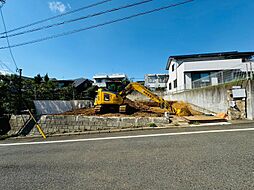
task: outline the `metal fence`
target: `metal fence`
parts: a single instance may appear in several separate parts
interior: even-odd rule
[[[238,65],[238,66],[234,68],[216,72],[210,72],[210,74],[197,80],[192,81],[191,84],[184,84],[184,86],[179,86],[171,92],[174,93],[188,90],[193,89],[201,88],[210,86],[214,86],[222,84],[230,83],[230,82],[246,80],[250,79],[254,79],[254,72],[252,68],[252,62],[247,62],[249,63]]]
[[[211,74],[207,76],[194,81],[192,83],[191,87],[192,89],[205,87],[228,83],[230,82],[242,80],[247,79],[247,75],[248,76],[247,72],[239,70],[224,70],[226,71],[222,71]]]

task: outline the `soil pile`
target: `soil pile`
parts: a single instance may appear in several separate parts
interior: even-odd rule
[[[165,109],[161,109],[159,103],[153,102],[143,102],[145,101],[140,102],[136,101],[137,102],[132,101],[129,99],[125,99],[124,104],[126,104],[135,109],[135,111],[134,112],[130,114],[114,113],[96,114],[94,108],[90,108],[78,109],[60,114],[61,115],[80,115],[93,116],[114,117],[126,117],[130,116],[135,117],[163,117],[165,112],[169,112],[169,110]],[[186,116],[191,115],[198,115],[202,113],[196,111],[192,109],[191,110],[191,106],[183,102],[169,102],[176,111],[180,111],[179,113]]]

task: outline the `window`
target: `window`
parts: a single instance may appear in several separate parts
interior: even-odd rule
[[[177,88],[177,79],[175,79],[174,82],[174,88]]]
[[[200,80],[202,82],[210,82],[210,73],[208,72],[205,72],[201,73],[192,73],[192,81]]]
[[[169,87],[168,87],[170,91],[172,88],[172,83],[169,83]]]
[[[173,64],[172,67],[172,72],[174,72],[175,68],[175,64]]]
[[[156,76],[149,76],[148,79],[148,83],[155,83],[156,81]]]
[[[159,76],[158,78],[158,82],[161,83],[166,83],[168,81],[168,77],[166,76]]]
[[[101,83],[102,81],[102,79],[96,79],[97,84],[98,83]]]
[[[210,72],[194,72],[196,73],[192,73],[192,86],[193,88],[197,88],[209,85],[211,82],[210,76]]]
[[[210,82],[210,77],[209,73],[201,73],[200,76],[202,82]]]
[[[110,101],[110,95],[109,94],[105,94],[104,97],[104,101]]]

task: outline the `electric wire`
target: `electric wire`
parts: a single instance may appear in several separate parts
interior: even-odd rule
[[[0,60],[0,63],[2,66],[3,69],[7,69],[11,73],[15,74],[15,72],[6,64],[2,60]],[[3,66],[5,66],[3,67]],[[4,68],[4,67],[6,67]]]
[[[99,5],[101,5],[111,1],[114,1],[112,0],[105,0],[103,1],[102,1],[88,5],[71,11],[69,11],[65,13],[64,13],[51,17],[37,21],[30,24],[25,25],[20,27],[15,28],[8,31],[5,31],[1,33],[0,34],[1,35],[8,33],[9,33],[19,30],[33,26],[41,23],[45,22],[61,17],[74,13],[90,8],[95,7]]]
[[[66,24],[74,22],[79,21],[90,18],[102,15],[109,13],[115,12],[120,10],[129,8],[133,7],[147,3],[154,1],[152,0],[146,0],[142,1],[130,4],[125,5],[111,9],[110,9],[103,11],[92,14],[91,14],[84,16],[68,20],[52,24],[51,25],[47,25],[32,29],[23,31],[17,33],[11,34],[8,35],[9,38],[12,37],[29,33],[42,30],[44,29],[48,29],[54,27],[60,26]],[[4,36],[0,36],[0,38],[6,38],[5,34]]]
[[[13,48],[15,47],[26,46],[24,45],[32,44],[48,40],[64,36],[80,32],[108,25],[126,20],[128,20],[137,17],[142,16],[156,12],[157,12],[182,5],[195,1],[196,0],[187,0],[181,2],[164,6],[154,9],[148,11],[142,12],[128,16],[113,20],[98,24],[83,28],[77,29],[70,31],[65,32],[54,35],[49,36],[42,38],[21,43],[18,43],[11,46],[9,46]],[[7,46],[2,46],[1,48],[0,46],[0,50],[6,49],[9,47]]]
[[[6,26],[3,14],[2,7],[0,7],[1,16],[5,32],[7,32],[5,34],[6,36],[7,46],[8,44],[7,48],[8,48],[13,62],[16,68],[17,73],[18,71],[18,67],[12,51],[12,50],[9,40]]]

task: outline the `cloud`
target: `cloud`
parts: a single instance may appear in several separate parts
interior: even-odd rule
[[[69,3],[66,5],[60,1],[50,1],[52,2],[48,2],[49,8],[52,12],[56,12],[63,13],[67,11],[67,9],[71,9],[71,7]]]

